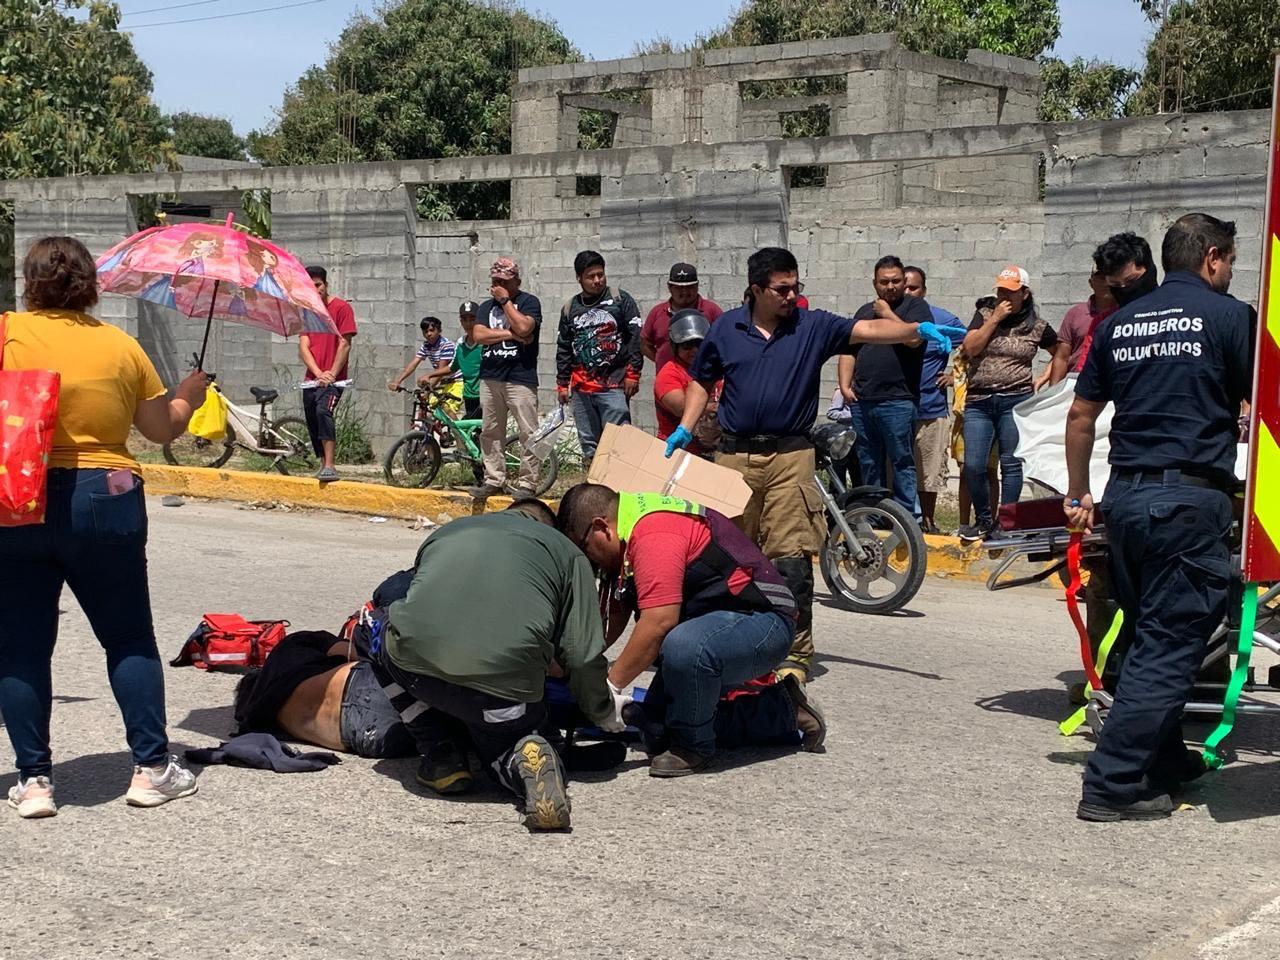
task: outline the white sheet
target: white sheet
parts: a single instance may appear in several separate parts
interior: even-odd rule
[[[1063,381],[1042,391],[1014,408],[1013,415],[1019,431],[1019,441],[1016,454],[1024,463],[1024,477],[1044,485],[1059,493],[1065,493],[1068,484],[1065,457],[1065,426],[1068,412],[1073,401],[1077,374],[1069,374]],[[1090,464],[1090,485],[1095,498],[1100,497],[1110,476],[1109,453],[1109,433],[1114,409],[1109,403],[1097,420],[1096,437]],[[1235,476],[1243,477],[1248,466],[1248,444],[1238,444]]]

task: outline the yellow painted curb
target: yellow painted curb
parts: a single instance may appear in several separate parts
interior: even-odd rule
[[[928,548],[928,575],[949,579],[957,579],[984,583],[1000,561],[1000,557],[990,558],[980,543],[964,543],[957,538],[937,535],[925,535]],[[1056,577],[1050,577],[1036,585],[1057,590],[1062,589]],[[1023,571],[1020,565],[1017,569],[1018,574],[1036,569],[1034,565]]]
[[[322,485],[313,478],[288,477],[277,474],[145,464],[141,467],[148,494],[175,495],[241,502],[271,502],[311,508],[408,519],[425,517],[434,523],[506,508],[512,501],[507,497],[494,497],[479,503],[465,493],[425,489],[405,489],[374,483],[339,481]],[[984,583],[996,562],[989,559],[979,544],[965,544],[953,537],[927,535],[928,575]],[[1057,587],[1052,578],[1047,585]]]
[[[484,512],[503,509],[512,501],[507,497],[494,497],[480,503],[464,493],[425,489],[405,489],[378,484],[341,481],[323,484],[312,478],[289,477],[276,474],[144,464],[142,473],[148,494],[175,495],[241,502],[273,502],[313,508],[408,519],[424,517],[436,523]]]
[[[971,579],[986,579],[990,569],[982,569],[988,563],[986,555],[979,543],[967,544],[956,538],[927,533],[924,538],[928,547],[928,574]]]

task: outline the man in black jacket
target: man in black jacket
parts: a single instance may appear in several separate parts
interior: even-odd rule
[[[629,402],[639,388],[643,358],[639,336],[642,320],[639,308],[629,293],[608,286],[603,256],[589,249],[576,255],[574,267],[582,291],[565,304],[560,315],[556,358],[558,399],[562,404],[571,402],[585,464],[590,464],[605,423],[630,424]]]

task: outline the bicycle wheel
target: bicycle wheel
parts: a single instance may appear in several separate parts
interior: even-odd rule
[[[290,475],[291,470],[296,473],[311,473],[318,470],[319,461],[314,452],[305,420],[295,415],[278,419],[271,425],[268,439],[273,447],[278,449],[287,448],[291,452],[284,456],[275,455],[273,466],[283,475]]]
[[[384,478],[389,485],[401,487],[427,487],[438,473],[442,462],[442,452],[435,438],[420,431],[411,431],[400,438],[388,449],[383,462]]]
[[[508,483],[513,485],[518,476],[521,466],[520,453],[524,450],[517,434],[512,434],[506,440],[504,444]],[[536,495],[541,496],[553,486],[558,476],[558,459],[554,448],[549,455],[540,465],[537,484],[534,491]]]
[[[230,459],[234,450],[234,443],[230,432],[224,440],[212,441],[186,433],[168,444],[163,445],[162,452],[167,463],[177,466],[215,468],[222,466]]]

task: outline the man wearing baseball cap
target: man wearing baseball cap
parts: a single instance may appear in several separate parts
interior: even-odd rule
[[[521,444],[521,468],[512,493],[517,496],[532,496],[536,487],[539,464],[537,457],[527,451],[526,442],[537,426],[537,374],[538,340],[542,317],[541,304],[537,297],[521,289],[519,265],[511,257],[500,257],[492,263],[490,297],[478,305],[472,336],[483,346],[479,375],[479,392],[483,415],[481,442],[485,465],[484,482],[468,489],[473,497],[481,499],[503,492],[506,482],[506,461],[503,447],[509,415],[515,419]]]
[[[723,311],[716,303],[700,295],[698,274],[695,265],[679,262],[673,265],[669,274],[668,284],[669,298],[656,304],[649,312],[640,331],[641,349],[645,357],[655,363],[655,373],[674,357],[668,338],[669,324],[674,313],[688,309],[698,310],[712,324],[720,317]]]
[[[1058,338],[1055,329],[1039,315],[1025,270],[1012,264],[1001,271],[995,282],[996,305],[978,309],[962,342],[961,351],[968,364],[964,416],[964,477],[974,509],[975,523],[959,530],[963,540],[979,540],[990,536],[995,526],[987,479],[989,457],[994,443],[999,447],[1001,504],[1018,501],[1023,483],[1022,462],[1017,458],[1018,432],[1012,410],[1033,394],[1032,368],[1037,352],[1042,349],[1052,354],[1048,383],[1058,383],[1065,375],[1070,346]]]

